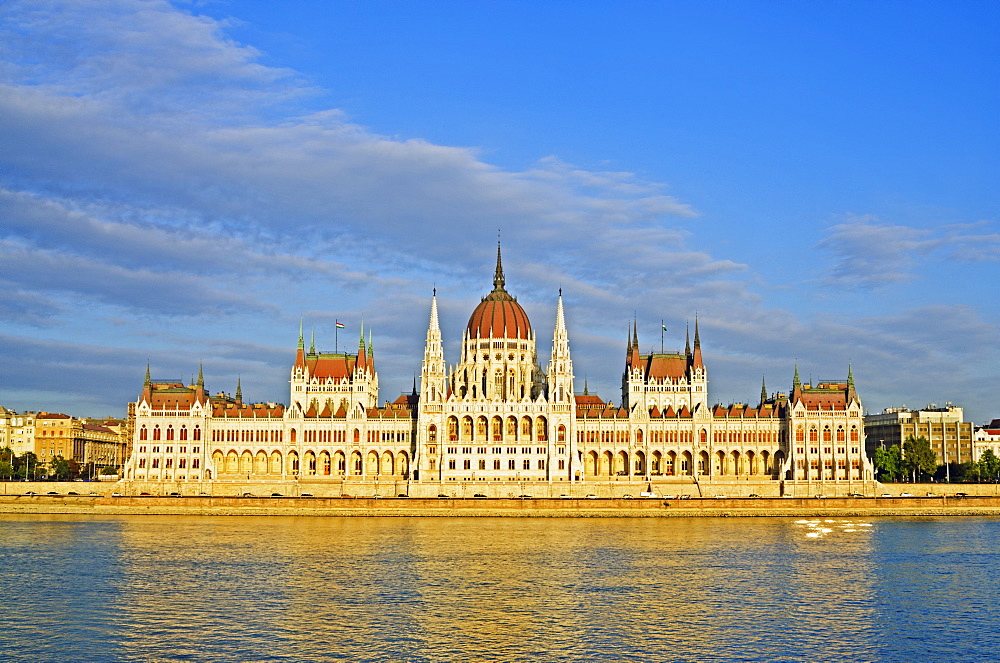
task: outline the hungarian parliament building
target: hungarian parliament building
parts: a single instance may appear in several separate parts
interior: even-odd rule
[[[522,487],[544,482],[569,487],[589,483],[747,480],[858,482],[872,479],[872,467],[863,443],[863,412],[850,369],[846,379],[802,385],[796,368],[790,392],[768,395],[763,385],[757,404],[708,405],[708,378],[697,320],[683,352],[642,354],[635,326],[628,330],[620,404],[576,389],[561,290],[556,303],[550,360],[542,371],[536,350],[536,333],[520,303],[506,291],[499,246],[492,290],[472,312],[462,337],[461,357],[450,369],[446,364],[435,292],[432,297],[418,389],[378,406],[378,377],[370,336],[366,346],[363,330],[356,353],[317,352],[313,342],[307,350],[301,329],[291,371],[288,405],[243,402],[239,385],[234,396],[208,394],[200,368],[196,383],[151,380],[148,366],[141,394],[130,407],[132,443],[124,478],[135,483],[302,482],[346,491],[345,484],[430,485],[440,488],[472,482],[489,496],[514,483]]]

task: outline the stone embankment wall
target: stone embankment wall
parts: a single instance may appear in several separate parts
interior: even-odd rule
[[[359,498],[269,497],[207,497],[7,495],[0,497],[0,513],[17,514],[129,515],[358,516],[513,517],[766,517],[1000,516],[1000,497],[844,498],[702,498],[676,499],[649,498],[629,499],[605,498]]]

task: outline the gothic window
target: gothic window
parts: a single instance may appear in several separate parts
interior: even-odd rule
[[[436,426],[432,424],[428,429],[428,442],[437,442],[437,430]],[[357,434],[357,431],[354,432]]]
[[[538,417],[536,424],[536,440],[543,441],[547,440],[546,421],[545,417]]]
[[[160,440],[161,438],[161,434],[159,426],[155,426],[153,430],[153,440]]]
[[[477,419],[476,431],[476,435],[477,439],[483,440],[487,439],[487,421],[485,417],[481,416]]]
[[[566,429],[564,425],[560,425],[557,430],[557,442],[565,442],[566,436]]]
[[[143,425],[140,430],[139,440],[147,440],[148,438],[148,431],[145,425]]]
[[[457,419],[454,417],[449,417],[447,424],[448,426],[448,436],[449,441],[453,441],[457,440]]]
[[[462,433],[463,439],[469,440],[472,439],[472,421],[470,417],[465,417],[462,422]]]

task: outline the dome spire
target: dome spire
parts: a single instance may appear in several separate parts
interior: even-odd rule
[[[494,286],[494,291],[504,291],[505,281],[502,267],[501,256],[501,248],[499,236],[499,230],[498,235],[497,260],[495,274],[493,282]]]

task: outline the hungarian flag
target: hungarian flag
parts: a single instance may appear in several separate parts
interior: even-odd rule
[[[665,325],[666,324],[661,323],[661,329],[664,331],[668,330],[667,329]]]
[[[337,322],[335,323],[336,327],[336,328],[340,329],[345,328],[345,325],[343,323]]]

